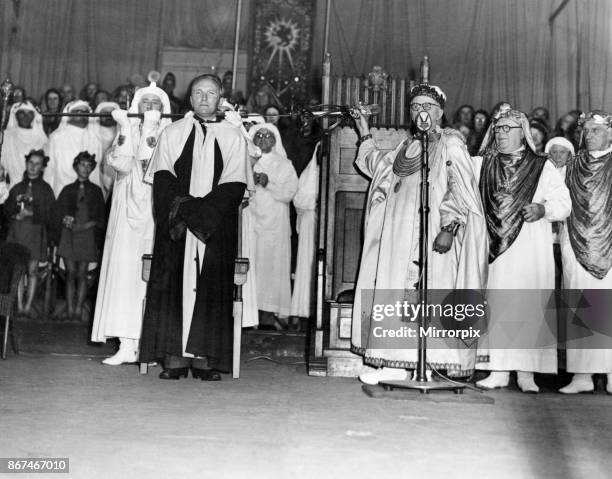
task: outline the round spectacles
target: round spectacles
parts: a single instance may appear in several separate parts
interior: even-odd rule
[[[499,125],[494,127],[494,132],[497,133],[501,132],[502,131],[506,133],[508,133],[511,129],[522,128],[521,126],[500,125]]]
[[[423,103],[411,103],[409,108],[413,111],[417,112],[421,110],[426,111],[430,111],[432,107],[438,107],[438,105],[434,103],[427,102]]]
[[[274,134],[272,133],[261,133],[259,132],[254,135],[255,138],[260,138],[268,139],[274,137]]]

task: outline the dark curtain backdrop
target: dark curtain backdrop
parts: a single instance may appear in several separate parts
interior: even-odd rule
[[[0,0],[0,76],[10,75],[14,83],[24,86],[29,95],[38,98],[49,87],[69,82],[79,91],[88,81],[97,81],[104,89],[112,90],[136,72],[146,76],[149,71],[158,68],[159,50],[163,46],[222,49],[233,49],[235,20],[237,0]],[[246,48],[249,40],[250,1],[244,0],[242,13],[241,48]]]
[[[562,0],[332,0],[329,47],[335,72],[351,75],[366,73],[379,64],[392,75],[417,77],[420,59],[426,54],[431,57],[432,81],[440,85],[449,95],[448,114],[463,102],[487,108],[505,98],[525,110],[541,104],[549,106],[554,117],[574,107],[612,109],[612,87],[609,74],[612,63],[610,24],[612,20],[612,0],[570,0],[551,28],[547,19]],[[36,98],[48,87],[70,82],[79,90],[89,80],[97,81],[106,89],[111,89],[134,73],[144,74],[157,66],[161,46],[232,48],[236,0],[0,0],[0,77],[8,75]],[[326,0],[317,0],[314,20],[312,81],[319,84]],[[241,47],[248,49],[255,1],[243,0]]]
[[[449,96],[447,114],[451,114],[460,104],[467,103],[488,109],[500,100],[507,99],[525,111],[539,105],[549,106],[554,117],[576,107],[612,109],[612,89],[611,81],[612,50],[610,27],[612,20],[612,2],[608,0],[571,0],[550,27],[548,18],[563,1],[554,0],[332,0],[329,47],[332,57],[332,69],[335,74],[358,75],[371,71],[373,65],[381,65],[389,74],[416,78],[423,55],[429,55],[431,62],[431,81],[441,86]],[[326,0],[320,0],[317,5],[313,52],[313,63],[319,74],[322,55]]]

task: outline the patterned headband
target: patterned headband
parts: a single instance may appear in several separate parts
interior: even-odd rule
[[[595,110],[586,114],[582,113],[579,117],[578,122],[579,126],[583,126],[587,121],[592,121],[596,124],[603,125],[610,127],[612,126],[612,115],[609,114],[601,110]]]
[[[522,111],[512,109],[512,106],[508,103],[504,103],[499,106],[496,112],[493,113],[492,118],[493,125],[503,118],[510,119],[516,121],[519,126],[522,122],[527,120],[526,116]]]
[[[410,103],[416,96],[426,96],[431,98],[439,104],[443,109],[446,101],[446,95],[439,87],[423,83],[415,86],[410,90]]]

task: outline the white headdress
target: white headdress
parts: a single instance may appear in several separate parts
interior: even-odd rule
[[[278,128],[274,125],[270,123],[263,123],[254,125],[248,130],[249,137],[253,140],[257,131],[262,129],[266,129],[270,131],[275,135],[276,143],[272,149],[272,150],[287,160],[287,154],[282,143],[282,140]]]

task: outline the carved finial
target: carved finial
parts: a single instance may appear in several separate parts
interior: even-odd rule
[[[387,81],[388,75],[381,66],[374,66],[372,71],[368,75],[365,85],[367,88],[371,88],[375,91],[379,91],[381,89],[387,89]]]
[[[424,56],[423,60],[421,63],[421,83],[424,84],[429,84],[429,75],[430,65],[428,56]]]

